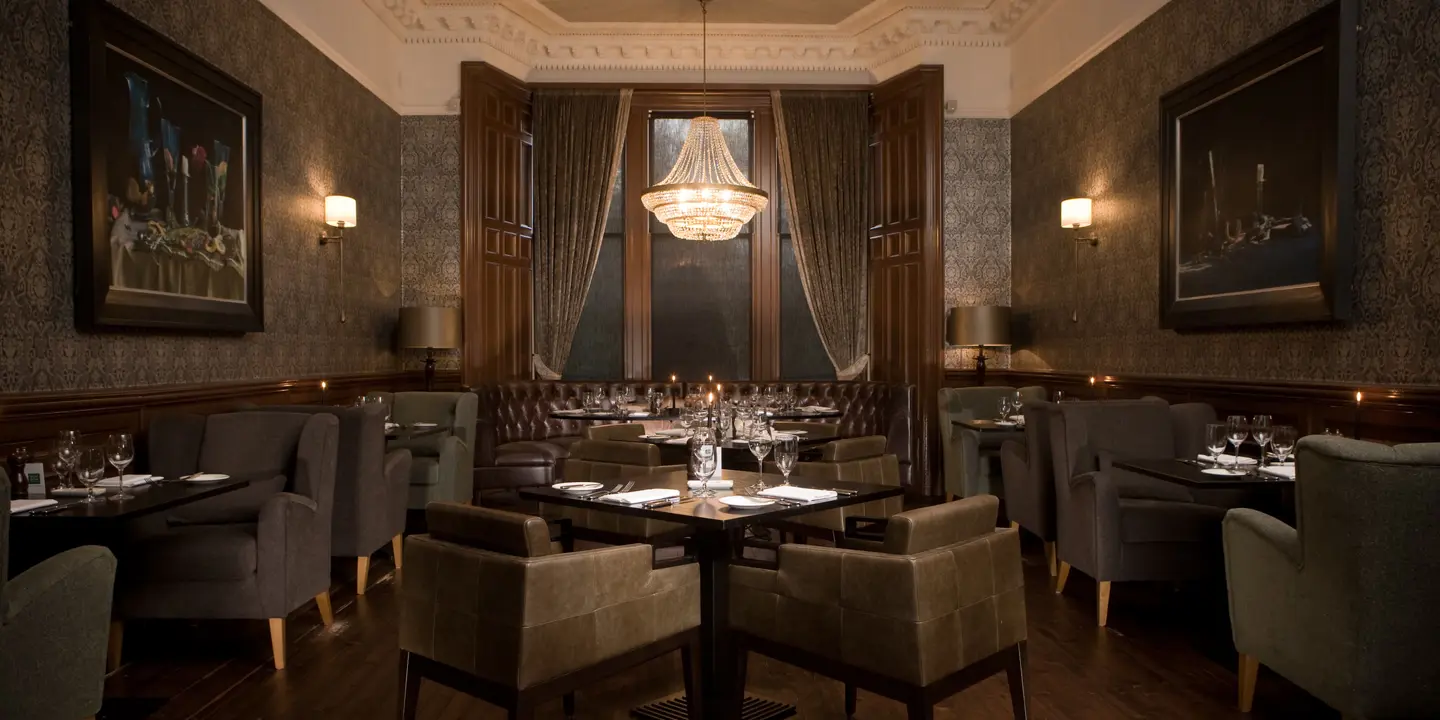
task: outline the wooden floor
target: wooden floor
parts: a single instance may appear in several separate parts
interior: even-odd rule
[[[397,577],[388,561],[377,556],[371,571],[372,586],[362,598],[355,595],[352,583],[336,582],[333,592],[336,624],[323,630],[313,604],[289,619],[289,669],[277,673],[270,666],[268,632],[263,622],[136,623],[127,630],[126,665],[108,679],[102,720],[203,718],[225,720],[395,717],[397,690]],[[1046,719],[1183,718],[1339,718],[1338,714],[1284,680],[1262,670],[1253,713],[1247,716],[1235,711],[1236,682],[1223,596],[1213,588],[1177,590],[1165,585],[1116,585],[1112,595],[1108,630],[1094,626],[1094,582],[1073,572],[1063,597],[1055,595],[1037,548],[1026,548],[1032,717]],[[750,692],[798,705],[800,719],[843,718],[842,687],[833,681],[761,658],[750,660]],[[578,717],[625,719],[629,707],[681,690],[678,658],[665,658],[578,694]],[[1008,718],[1011,707],[1003,674],[949,699],[937,710],[936,718]],[[456,692],[426,683],[421,694],[420,717],[432,720],[504,718],[504,712]],[[861,692],[858,719],[904,718],[900,704]],[[542,711],[543,718],[562,718],[558,702]],[[336,566],[336,578],[353,567],[348,563]]]

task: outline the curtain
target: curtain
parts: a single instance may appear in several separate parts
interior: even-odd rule
[[[557,380],[567,361],[598,258],[615,179],[619,168],[632,93],[631,89],[599,91],[539,89],[533,95],[534,181],[534,251],[535,349],[533,364],[538,377]]]
[[[804,291],[821,339],[839,380],[852,380],[863,374],[869,359],[866,350],[866,245],[869,227],[868,200],[868,147],[870,132],[869,97],[867,93],[771,91],[782,180],[789,213],[789,226]]]

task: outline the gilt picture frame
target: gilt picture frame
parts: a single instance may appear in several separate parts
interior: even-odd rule
[[[1337,0],[1246,52],[1161,97],[1161,173],[1160,325],[1172,329],[1214,328],[1343,320],[1350,316],[1354,259],[1354,179],[1355,173],[1357,0]]]
[[[262,99],[260,94],[103,0],[72,0],[71,49],[74,223],[75,315],[77,327],[86,330],[149,329],[230,333],[260,332],[264,329],[261,211],[261,151]]]

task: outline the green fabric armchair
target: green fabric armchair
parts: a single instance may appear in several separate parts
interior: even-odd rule
[[[412,456],[408,505],[410,509],[424,510],[430,502],[472,502],[478,397],[472,392],[412,392],[395,393],[377,392],[367,396],[381,398],[392,407],[391,421],[403,425],[410,425],[417,422],[431,422],[452,428],[452,432],[389,442],[389,450],[408,449]]]
[[[108,549],[92,546],[75,548],[54,556],[6,582],[10,517],[8,507],[0,515],[0,717],[31,720],[73,720],[94,715],[101,709],[116,560]],[[9,499],[9,479],[0,469],[0,496]]]
[[[1259,663],[1265,665],[1349,717],[1370,719],[1440,717],[1440,570],[1436,552],[1440,545],[1440,444],[1383,445],[1333,437],[1309,436],[1298,443],[1296,497],[1298,529],[1252,509],[1230,509],[1223,522],[1225,560],[1234,643],[1240,655],[1240,710],[1250,711]]]
[[[959,388],[942,388],[939,392],[939,411],[944,488],[947,495],[968,497],[1001,491],[1002,487],[998,474],[999,462],[991,459],[998,454],[1002,440],[1024,438],[1020,430],[1013,433],[998,433],[982,438],[980,433],[955,426],[955,421],[991,418],[997,416],[999,400],[1018,391],[1022,401],[1044,401],[1047,393],[1043,387],[1031,386],[1018,389],[1004,386],[980,386]]]

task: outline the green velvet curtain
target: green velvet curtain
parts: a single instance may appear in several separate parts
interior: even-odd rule
[[[533,96],[534,186],[534,367],[540,377],[557,380],[567,361],[598,258],[615,179],[619,167],[632,90],[599,90],[539,89]]]
[[[805,294],[820,336],[838,379],[847,380],[861,376],[868,363],[866,332],[867,240],[869,226],[867,157],[870,132],[869,96],[866,92],[772,91],[782,182],[789,211],[789,225]]]

